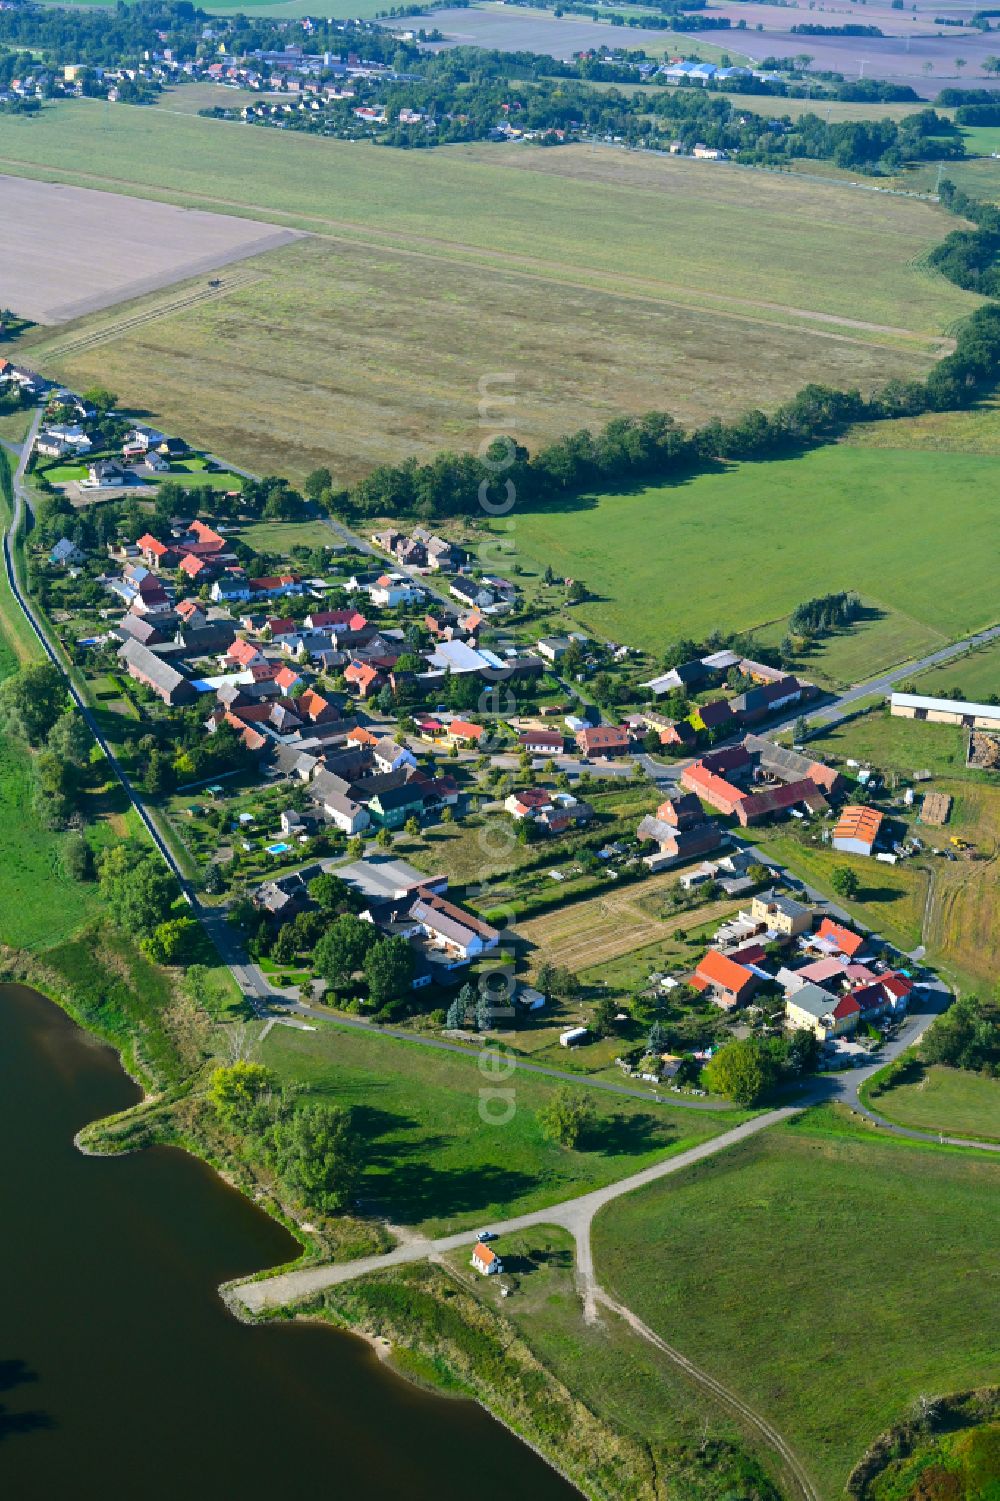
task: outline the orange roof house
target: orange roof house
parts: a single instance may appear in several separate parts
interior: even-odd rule
[[[715,950],[709,950],[698,965],[691,983],[693,987],[701,992],[710,991],[712,1000],[725,1009],[730,1009],[748,999],[760,982],[754,971]]]
[[[852,959],[864,945],[866,941],[864,937],[837,923],[828,917],[824,917],[816,933],[817,939],[825,940],[824,946],[833,945],[839,953]]]

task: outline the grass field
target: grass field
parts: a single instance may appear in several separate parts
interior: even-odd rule
[[[513,1119],[503,1127],[489,1123],[479,1109],[490,1083],[474,1057],[464,1058],[325,1024],[316,1034],[275,1027],[260,1049],[260,1057],[286,1083],[304,1083],[320,1097],[355,1108],[369,1144],[369,1164],[360,1193],[370,1210],[386,1214],[391,1222],[418,1225],[438,1235],[505,1213],[526,1212],[615,1179],[670,1152],[681,1150],[733,1125],[739,1117],[656,1106],[592,1091],[598,1122],[592,1149],[567,1151],[544,1140],[535,1113],[556,1088],[556,1081],[524,1072],[509,1077],[504,1087],[514,1089],[516,1109]]]
[[[844,440],[850,445],[867,448],[986,454],[993,457],[1000,455],[1000,402],[994,397],[982,401],[968,410],[945,412],[928,412],[916,417],[862,425],[850,431]]]
[[[937,1065],[928,1068],[919,1082],[902,1083],[869,1100],[875,1110],[888,1119],[902,1125],[919,1129],[960,1135],[979,1140],[1000,1140],[1000,1081],[985,1075]]]
[[[830,1112],[813,1113],[796,1124],[774,1128],[682,1174],[619,1201],[599,1215],[594,1228],[596,1270],[602,1283],[671,1342],[764,1413],[798,1452],[827,1501],[840,1495],[849,1470],[875,1435],[905,1416],[918,1395],[971,1387],[992,1380],[1000,1328],[991,1272],[996,1256],[995,1196],[1000,1183],[1000,1164],[976,1154],[883,1141]]]
[[[164,294],[32,340],[33,357],[79,386],[100,377],[172,430],[193,432],[216,450],[257,469],[282,465],[298,476],[323,460],[342,480],[386,458],[479,442],[478,382],[485,371],[511,371],[516,379],[518,435],[530,444],[625,411],[665,406],[686,421],[753,403],[770,405],[811,379],[866,386],[886,375],[924,372],[949,327],[977,302],[922,266],[927,251],[951,225],[942,212],[927,204],[735,169],[711,174],[695,163],[577,147],[555,151],[480,145],[413,154],[230,125],[164,109],[107,111],[80,100],[52,107],[26,129],[15,119],[5,131],[0,169],[249,216],[313,231],[317,238],[243,264],[218,294],[171,307]]]
[[[879,706],[853,720],[832,727],[810,738],[809,745],[819,754],[839,760],[850,757],[873,765],[883,771],[894,771],[908,777],[918,770],[930,770],[935,776],[958,777],[963,776],[965,764],[965,736],[960,728],[892,717],[884,707]]]
[[[574,611],[581,625],[656,652],[681,633],[698,637],[719,626],[729,629],[778,628],[795,605],[811,596],[840,588],[856,590],[887,613],[885,619],[833,640],[822,653],[827,675],[844,681],[861,667],[866,675],[911,655],[915,649],[997,619],[993,552],[982,545],[983,518],[992,508],[994,463],[982,456],[870,451],[837,444],[794,459],[738,465],[675,485],[595,497],[518,516],[514,540],[525,561],[582,579],[597,598]],[[664,587],[665,578],[683,580],[679,587]],[[844,666],[836,659],[842,643]]]
[[[1000,644],[992,644],[971,652],[952,663],[920,674],[916,680],[919,693],[935,696],[952,697],[958,689],[958,697],[977,702],[983,702],[991,695],[1000,693]]]

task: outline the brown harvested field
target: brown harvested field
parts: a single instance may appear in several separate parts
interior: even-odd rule
[[[530,966],[534,972],[543,961],[567,968],[575,973],[659,942],[679,928],[687,929],[717,920],[721,922],[734,908],[730,899],[663,919],[651,916],[640,903],[674,885],[678,872],[667,872],[643,881],[640,887],[600,895],[569,905],[554,912],[517,923],[518,939],[530,946]]]
[[[39,324],[60,324],[290,242],[297,234],[272,225],[87,189],[0,175],[0,261],[4,303]]]

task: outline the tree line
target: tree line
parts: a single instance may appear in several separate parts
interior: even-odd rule
[[[476,513],[482,494],[500,504],[510,480],[522,507],[566,499],[592,489],[611,490],[632,484],[671,481],[724,461],[771,457],[832,440],[850,424],[964,407],[995,384],[1000,370],[1000,307],[989,304],[977,309],[958,330],[954,352],[937,363],[924,381],[891,381],[867,397],[857,390],[841,391],[811,383],[768,415],[755,408],[733,419],[714,418],[688,432],[665,412],[616,417],[596,434],[584,428],[530,454],[525,448],[498,440],[483,457],[446,451],[423,463],[412,458],[395,465],[382,465],[347,490],[323,492],[323,504],[358,521],[385,515],[427,518]]]

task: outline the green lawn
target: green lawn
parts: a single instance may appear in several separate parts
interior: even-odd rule
[[[1000,1140],[1000,1081],[985,1075],[939,1066],[928,1067],[920,1080],[896,1085],[886,1092],[869,1098],[872,1106],[878,1113],[899,1124],[915,1128],[987,1140]]]
[[[670,1179],[622,1199],[599,1214],[594,1227],[595,1264],[600,1281],[663,1336],[765,1414],[801,1456],[826,1501],[836,1501],[852,1466],[875,1435],[906,1416],[919,1394],[948,1392],[994,1379],[1000,1308],[995,1297],[997,1162],[982,1154],[889,1142],[826,1110],[769,1131]]]
[[[286,554],[295,546],[304,546],[310,548],[340,547],[339,538],[323,521],[314,520],[303,522],[288,522],[262,521],[240,528],[239,539],[254,550]]]
[[[950,697],[955,695],[972,701],[981,702],[1000,692],[1000,641],[974,651],[955,661],[920,675],[916,680],[918,693],[934,696]]]
[[[965,770],[965,739],[961,729],[953,726],[937,725],[891,716],[883,705],[879,705],[857,719],[840,724],[809,738],[810,749],[841,762],[847,758],[868,761],[881,770],[893,770],[909,777],[917,770],[929,770],[936,776],[961,777]],[[949,671],[961,673],[961,663],[956,663]],[[921,692],[926,679],[920,678]]]
[[[361,1193],[372,1212],[384,1213],[392,1222],[418,1225],[437,1235],[501,1215],[522,1213],[576,1195],[732,1127],[742,1116],[654,1106],[597,1090],[588,1093],[599,1119],[589,1149],[566,1151],[543,1139],[535,1114],[557,1086],[553,1080],[523,1071],[498,1084],[480,1070],[477,1058],[451,1055],[356,1030],[323,1024],[314,1034],[276,1026],[261,1047],[260,1057],[286,1083],[303,1083],[332,1102],[353,1107],[369,1145],[370,1158]],[[495,1125],[482,1118],[500,1107],[483,1094],[491,1089],[512,1090],[516,1110],[508,1124]]]
[[[674,485],[562,503],[518,515],[514,540],[527,560],[582,579],[598,598],[574,611],[582,625],[654,651],[681,633],[701,637],[714,628],[751,629],[779,622],[802,600],[838,589],[853,589],[887,611],[892,622],[907,617],[907,631],[872,632],[864,656],[855,651],[851,670],[877,671],[939,635],[950,636],[997,619],[994,557],[982,544],[982,519],[992,508],[995,463],[983,456],[867,450],[837,444],[794,459],[736,465]]]

